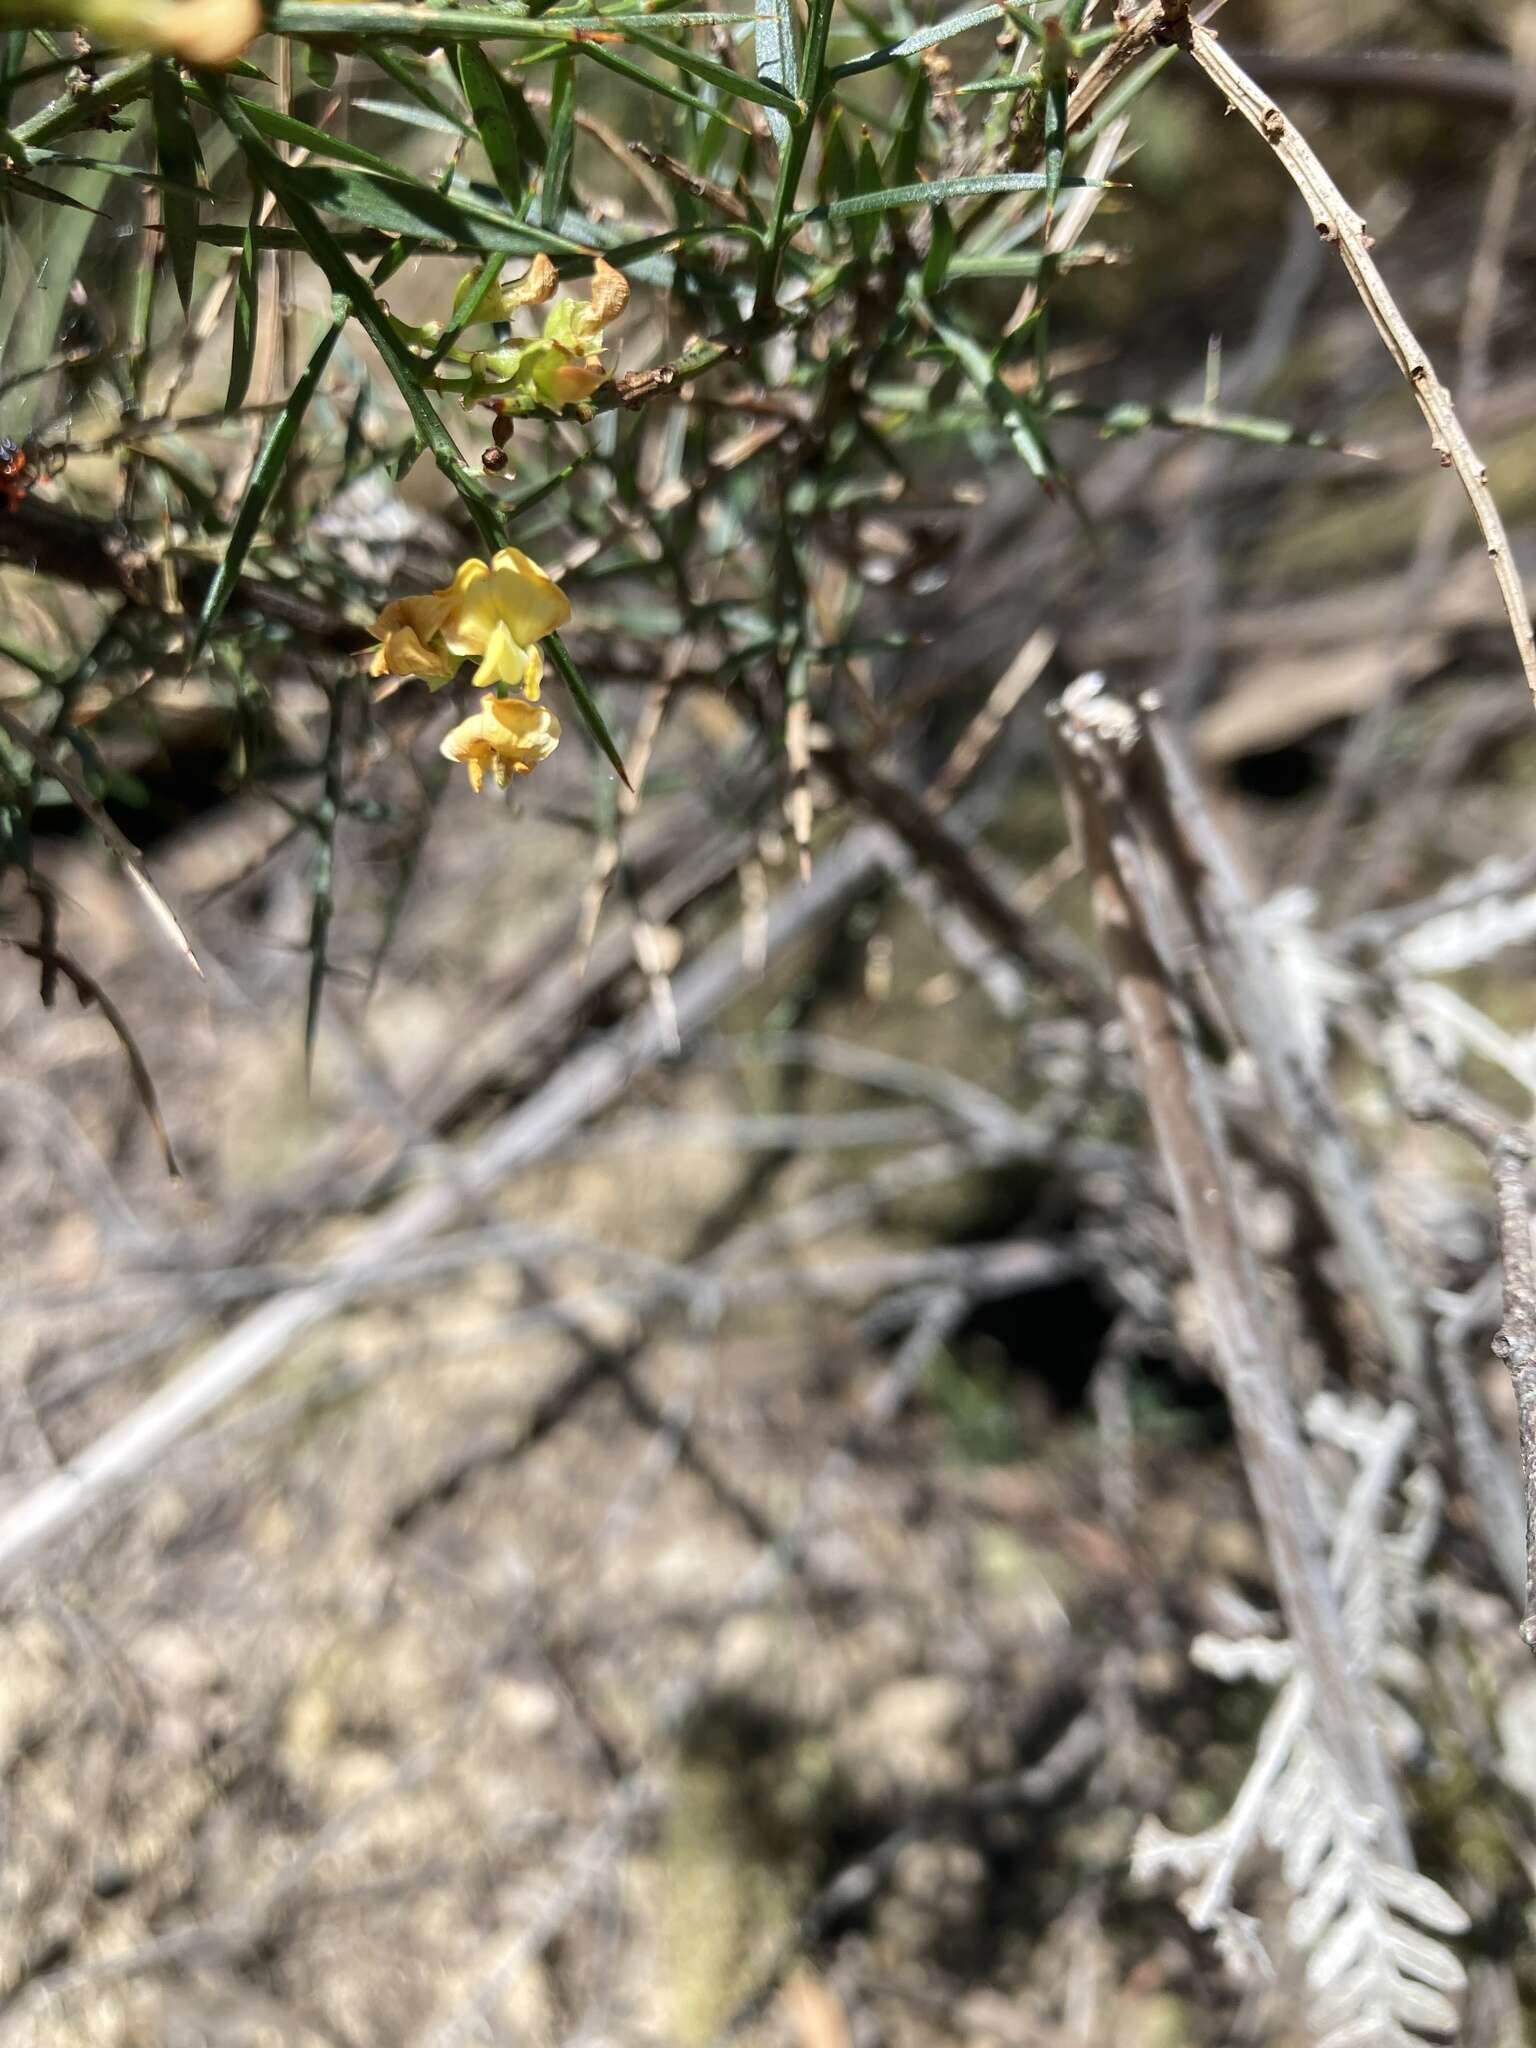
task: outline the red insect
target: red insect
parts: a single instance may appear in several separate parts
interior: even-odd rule
[[[0,509],[14,514],[40,478],[40,474],[28,449],[8,436],[0,436]]]

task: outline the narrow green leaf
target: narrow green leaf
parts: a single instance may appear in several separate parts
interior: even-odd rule
[[[260,266],[257,260],[255,235],[260,199],[253,197],[236,276],[230,372],[225,408],[231,412],[238,410],[245,400],[254,359],[259,301]]]
[[[423,111],[434,115],[450,129],[467,137],[473,137],[473,129],[421,74],[423,59],[409,60],[401,53],[375,40],[369,47],[371,59],[419,104]]]
[[[213,94],[219,116],[237,137],[254,173],[279,201],[333,290],[344,295],[395,381],[416,428],[442,472],[467,506],[488,555],[500,544],[495,503],[483,483],[469,475],[457,445],[442,422],[420,380],[419,372],[397,337],[367,281],[358,274],[306,196],[296,167],[285,164],[267,145],[217,74],[207,73],[202,83]]]
[[[856,161],[855,191],[846,203],[853,206],[851,236],[853,249],[858,262],[867,266],[871,259],[879,231],[878,219],[879,197],[884,188],[878,158],[867,130],[862,137]],[[842,202],[834,201],[827,207],[830,216],[833,207]]]
[[[189,309],[195,273],[200,209],[197,194],[201,173],[201,160],[196,136],[178,68],[169,58],[157,58],[151,76],[151,97],[158,166],[168,181],[162,196],[162,213],[173,275],[184,312]]]
[[[551,633],[545,642],[555,666],[565,684],[588,731],[626,787],[632,788],[620,753],[598,706],[573,659],[558,633]]]
[[[337,317],[324,333],[286,403],[269,428],[232,527],[228,545],[208,587],[194,637],[192,653],[195,659],[222,613],[240,575],[248,551],[278,485],[293,442],[345,323]]]
[[[776,108],[795,119],[800,115],[799,103],[775,84],[738,73],[716,59],[702,55],[683,43],[672,43],[662,36],[640,29],[625,18],[622,29],[626,40],[673,64],[731,97],[745,99],[769,108]]]
[[[82,201],[65,192],[55,190],[13,169],[0,170],[0,195],[11,189],[43,202],[85,212],[99,218],[110,218],[100,209],[88,206]]]
[[[1049,492],[1061,479],[1061,473],[1038,420],[1026,402],[1000,379],[991,355],[970,333],[927,307],[924,318],[944,344],[1005,430],[1028,470]]]
[[[303,50],[303,59],[306,73],[312,83],[322,91],[327,91],[334,85],[338,72],[339,61],[334,51],[315,44],[306,44]]]
[[[1081,245],[1046,255],[1040,250],[952,255],[947,267],[947,282],[951,285],[958,281],[982,278],[1037,278],[1046,265],[1057,271],[1108,264],[1116,260],[1117,252],[1113,249],[1096,245]]]
[[[572,478],[591,458],[593,450],[584,451],[570,462],[506,502],[500,509],[504,525],[509,528]]]
[[[474,274],[466,292],[462,283],[455,295],[452,314],[429,358],[427,369],[435,369],[454,345],[465,328],[472,324],[481,305],[503,266],[503,257],[494,252],[485,258],[478,273]]]
[[[321,157],[331,159],[396,179],[409,181],[399,162],[358,145],[290,114],[282,112],[245,96],[238,96],[238,103],[259,132],[270,140],[286,143]],[[195,83],[190,90],[191,97],[203,105],[209,104],[206,93]]]
[[[934,206],[954,200],[1008,192],[1037,191],[1045,188],[1044,173],[1031,172],[961,176],[868,192],[825,203],[793,217],[795,225],[824,220],[839,220],[910,205]],[[1061,179],[1062,187],[1102,187],[1106,181],[1069,177]]]
[[[572,60],[562,57],[552,67],[550,122],[545,164],[539,195],[539,219],[546,230],[556,226],[564,215],[569,187],[575,134],[575,103]]]
[[[988,5],[968,11],[910,34],[899,41],[832,67],[831,76],[836,79],[854,76],[915,55],[945,40],[999,19],[1006,12],[1001,5]]]
[[[929,88],[927,74],[919,66],[912,76],[894,134],[884,160],[882,182],[888,186],[906,186],[916,181],[921,153],[924,120],[927,112]]]
[[[754,31],[754,53],[758,78],[776,87],[789,99],[798,100],[798,61],[793,10],[789,0],[761,0]],[[770,108],[765,116],[775,144],[782,152],[790,141],[790,123],[779,108]]]
[[[956,97],[980,95],[997,96],[1007,95],[1014,96],[1039,90],[1039,79],[1028,71],[1009,76],[963,83],[952,89]]]
[[[848,137],[848,123],[841,106],[834,106],[831,116],[823,132],[821,158],[817,176],[817,191],[822,202],[850,195],[856,188],[856,169],[854,156]]]
[[[358,225],[409,236],[418,241],[525,255],[541,250],[557,254],[592,255],[592,248],[513,217],[498,208],[403,180],[357,170],[308,164],[288,167],[288,188],[307,209],[324,209]]]
[[[1046,224],[1045,239],[1049,243],[1051,226],[1064,171],[1067,141],[1068,89],[1065,81],[1054,81],[1048,85],[1045,97]]]
[[[634,13],[626,10],[531,14],[500,6],[435,6],[419,4],[393,4],[393,0],[278,0],[271,10],[268,25],[276,33],[303,38],[403,38],[431,48],[455,41],[515,40],[548,47],[598,33],[627,34]],[[746,28],[755,19],[751,11],[702,10],[654,13],[647,8],[645,18],[676,26]]]
[[[374,114],[393,122],[414,126],[430,132],[473,139],[475,131],[470,123],[452,118],[432,107],[396,100],[360,95],[350,102],[354,110]]]
[[[363,229],[342,229],[332,233],[331,239],[339,250],[349,250],[364,256],[380,256],[396,245],[391,236]],[[258,250],[282,250],[306,255],[309,248],[307,241],[291,228],[263,224],[255,230],[253,239]],[[199,233],[203,246],[238,251],[243,248],[246,232],[243,226],[205,223]],[[453,241],[436,245],[441,253],[463,252],[463,245]]]
[[[477,44],[467,43],[457,46],[456,59],[460,82],[493,177],[508,206],[515,211],[521,208],[526,191],[523,169],[523,152],[508,102],[508,89],[499,73]]]
[[[80,156],[48,149],[36,149],[31,156],[36,169],[76,170],[135,183],[141,187],[179,196],[188,200],[199,200],[206,195],[196,182],[184,182],[137,164],[118,162],[95,156]]]
[[[921,275],[921,287],[925,296],[931,296],[941,291],[946,281],[956,242],[955,230],[948,210],[942,204],[934,208],[930,246]]]
[[[648,92],[668,99],[741,134],[749,132],[723,112],[719,106],[648,70],[605,45],[586,43],[579,46],[583,58],[635,84]]]
[[[1319,431],[1311,431],[1274,417],[1225,412],[1213,406],[1164,406],[1125,401],[1110,406],[1096,405],[1065,394],[1051,396],[1047,409],[1051,416],[1081,417],[1099,421],[1104,438],[1127,437],[1152,429],[1210,435],[1244,440],[1270,446],[1298,447],[1341,454],[1369,462],[1379,459],[1374,449]]]

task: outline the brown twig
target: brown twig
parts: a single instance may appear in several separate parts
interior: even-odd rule
[[[50,936],[41,943],[12,938],[8,943],[40,964],[46,979],[61,974],[71,983],[82,1006],[95,1003],[119,1041],[127,1061],[136,1094],[159,1144],[166,1170],[172,1179],[181,1179],[181,1172],[162,1113],[150,1071],[124,1016],[97,980],[59,949]]]
[[[1441,1120],[1470,1141],[1485,1157],[1495,1196],[1503,1290],[1502,1324],[1492,1340],[1493,1352],[1508,1368],[1515,1405],[1521,1457],[1525,1522],[1525,1592],[1520,1634],[1527,1647],[1536,1653],[1536,1264],[1531,1243],[1532,1209],[1525,1176],[1532,1153],[1529,1140],[1462,1089],[1446,1082],[1429,1084],[1423,1099],[1413,1105],[1416,1113]]]
[[[1127,784],[1126,765],[1143,738],[1136,712],[1108,696],[1099,677],[1073,684],[1053,709],[1053,735],[1073,829],[1089,876],[1094,910],[1191,1264],[1207,1313],[1215,1358],[1290,1632],[1315,1685],[1318,1728],[1356,1797],[1380,1811],[1382,1850],[1411,1868],[1406,1830],[1374,1728],[1362,1708],[1359,1682],[1329,1575],[1327,1548],[1312,1499],[1302,1443],[1270,1305],[1240,1216],[1233,1172],[1204,1059],[1185,1003],[1168,966],[1171,953],[1160,906],[1169,878],[1152,874],[1156,854],[1141,837]]]
[[[1310,207],[1317,232],[1336,249],[1383,342],[1406,380],[1430,430],[1433,446],[1443,466],[1455,469],[1483,534],[1529,690],[1536,699],[1536,639],[1521,580],[1483,466],[1458,419],[1451,397],[1390,293],[1370,253],[1373,246],[1362,217],[1348,204],[1303,136],[1206,27],[1180,18],[1182,9],[1171,0],[1162,0],[1169,31],[1180,35],[1197,64],[1266,141]]]
[[[1373,1311],[1395,1373],[1406,1392],[1423,1386],[1428,1365],[1427,1332],[1413,1292],[1382,1222],[1360,1154],[1318,1063],[1310,1054],[1232,856],[1212,819],[1199,784],[1154,694],[1141,698],[1138,794],[1146,804],[1148,822],[1203,948],[1213,980],[1263,1078],[1264,1086],[1315,1201]]]

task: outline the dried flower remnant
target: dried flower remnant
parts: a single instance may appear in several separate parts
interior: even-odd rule
[[[610,377],[603,360],[604,329],[623,313],[631,298],[629,284],[620,272],[599,257],[595,262],[588,300],[562,299],[548,309],[542,335],[499,349],[454,356],[467,363],[471,379],[463,394],[466,405],[501,396],[531,399],[556,407],[586,401]],[[547,303],[558,284],[553,264],[541,254],[522,279],[487,296],[476,310],[475,321],[502,320],[521,307]]]
[[[415,675],[435,687],[452,679],[465,659],[475,659],[474,686],[481,689],[506,684],[536,702],[540,691],[544,660],[537,642],[569,621],[572,607],[562,591],[541,567],[515,547],[499,550],[488,564],[478,557],[462,562],[450,585],[422,595],[395,600],[382,609],[374,627],[378,642],[370,667],[371,675]]]
[[[446,759],[466,765],[472,789],[478,794],[483,786],[486,769],[490,769],[498,786],[504,789],[513,776],[527,774],[554,751],[560,739],[561,725],[547,705],[530,703],[520,698],[485,696],[478,711],[451,730],[444,738],[439,749]]]

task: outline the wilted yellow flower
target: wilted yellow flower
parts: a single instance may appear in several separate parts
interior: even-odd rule
[[[510,284],[498,284],[480,296],[474,315],[474,323],[507,320],[514,311],[528,306],[544,304],[556,295],[559,279],[553,263],[546,253],[536,253],[524,275]],[[480,272],[472,270],[464,275],[456,292],[451,311],[453,319],[458,322],[479,282]]]
[[[476,713],[456,726],[442,741],[440,751],[449,760],[466,764],[472,789],[479,794],[489,766],[499,787],[505,787],[512,776],[526,774],[551,754],[560,740],[561,724],[547,705],[530,703],[521,698],[503,698],[487,695]]]
[[[120,48],[143,48],[174,56],[193,64],[220,67],[232,64],[263,27],[260,0],[75,0],[68,6],[47,4],[47,0],[21,0],[21,4],[0,10],[26,20],[78,26]]]
[[[620,316],[629,302],[630,286],[619,271],[599,257],[595,262],[588,300],[562,299],[548,309],[542,335],[501,349],[454,355],[468,364],[472,376],[462,391],[467,406],[508,390],[520,391],[551,406],[582,402],[607,381],[608,373],[601,359],[605,326]],[[476,314],[476,320],[501,320],[520,307],[546,303],[556,290],[557,276],[547,256],[536,256],[523,278],[486,296]],[[454,311],[461,312],[474,278],[462,283]]]
[[[601,360],[604,327],[624,313],[631,291],[622,274],[599,257],[595,262],[588,303],[568,299],[559,302],[547,313],[542,340],[550,355],[533,367],[533,383],[555,403],[575,402],[590,396],[608,377]]]
[[[501,683],[521,689],[531,701],[539,697],[544,660],[536,642],[565,623],[572,616],[568,599],[546,573],[519,549],[509,547],[496,552],[490,564],[476,557],[462,563],[449,587],[394,601],[382,608],[374,628],[378,641],[369,670],[372,675],[415,675],[435,686],[452,679],[464,658],[477,660],[473,684],[482,689]]]

